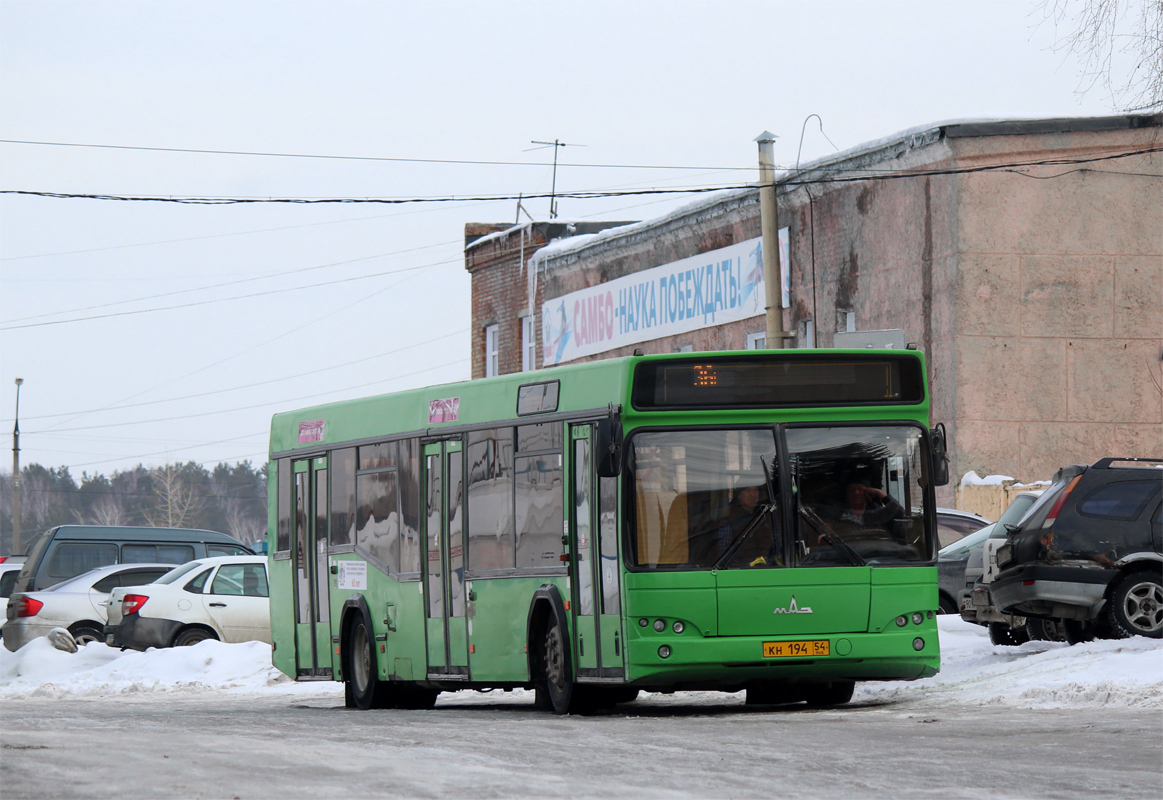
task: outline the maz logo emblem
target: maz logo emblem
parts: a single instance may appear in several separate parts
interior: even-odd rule
[[[795,596],[793,595],[787,608],[775,608],[773,614],[779,615],[782,614],[812,614],[813,612],[812,608],[807,606],[800,608],[797,603]]]

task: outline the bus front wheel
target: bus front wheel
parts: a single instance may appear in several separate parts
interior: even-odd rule
[[[364,710],[375,708],[388,708],[393,707],[391,687],[377,678],[378,671],[373,639],[366,621],[362,616],[358,616],[352,624],[348,634],[344,661],[345,703],[346,707]]]
[[[542,650],[542,661],[545,671],[545,681],[543,693],[538,692],[539,705],[546,706],[556,714],[562,715],[579,711],[578,704],[577,687],[570,678],[567,660],[564,635],[560,624],[555,618],[546,632]]]

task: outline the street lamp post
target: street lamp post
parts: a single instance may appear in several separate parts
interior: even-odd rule
[[[21,480],[19,458],[19,394],[23,379],[19,377],[15,378],[16,391],[16,405],[13,438],[13,458],[12,519],[13,525],[12,554],[16,555],[21,553],[21,523],[20,486]]]

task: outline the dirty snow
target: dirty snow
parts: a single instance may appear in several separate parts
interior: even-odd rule
[[[1061,643],[1031,642],[1018,647],[991,646],[985,629],[951,616],[939,617],[943,667],[936,677],[913,682],[866,683],[858,685],[854,703],[913,702],[925,705],[998,706],[1028,708],[1086,708],[1109,707],[1163,708],[1163,641],[1143,638],[1093,642],[1072,647]],[[53,649],[43,637],[12,653],[0,647],[0,698],[108,697],[112,696],[189,695],[226,692],[235,695],[286,695],[296,697],[343,697],[340,684],[332,682],[295,683],[271,666],[269,645],[259,643],[227,644],[209,640],[194,646],[137,652],[120,650],[94,642],[71,654]],[[694,704],[726,702],[728,697],[718,692],[643,696],[642,702]],[[469,702],[476,693],[463,693],[446,697]],[[514,692],[505,698],[524,703],[526,692]]]

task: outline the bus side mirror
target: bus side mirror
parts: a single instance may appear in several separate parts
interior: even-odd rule
[[[619,416],[612,414],[597,423],[594,445],[594,455],[598,477],[607,478],[620,476],[622,465],[622,434]]]
[[[949,461],[947,445],[947,436],[945,427],[943,423],[939,423],[930,431],[931,475],[933,486],[943,486],[949,484]]]

